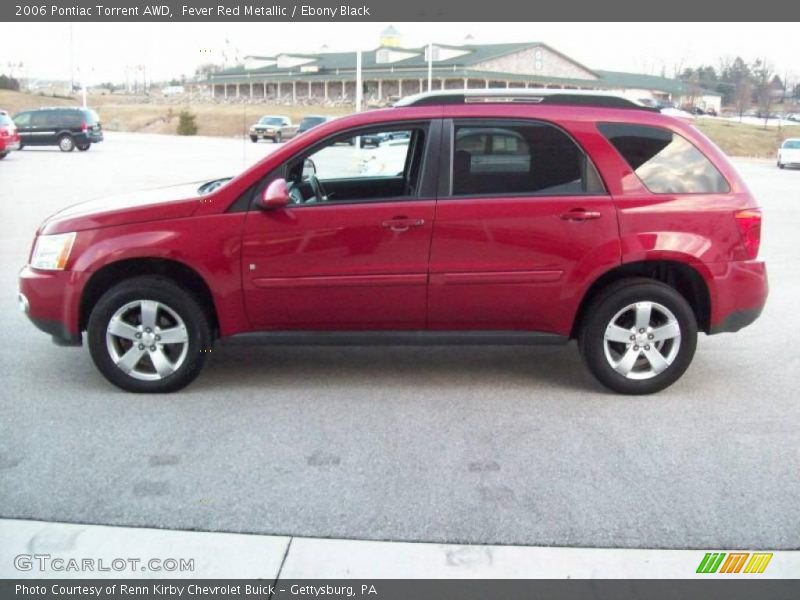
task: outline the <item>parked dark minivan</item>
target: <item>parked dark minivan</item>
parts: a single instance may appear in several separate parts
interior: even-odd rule
[[[58,146],[62,152],[71,152],[77,147],[79,151],[88,151],[92,143],[97,143],[103,141],[102,128],[99,117],[95,111],[85,108],[43,108],[20,112],[13,117],[18,129],[21,141],[20,149],[25,146]]]

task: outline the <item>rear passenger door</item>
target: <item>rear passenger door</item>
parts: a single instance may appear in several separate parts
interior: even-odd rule
[[[57,130],[57,113],[53,110],[38,110],[31,113],[30,126],[29,132],[25,144],[32,145],[52,145],[56,144]]]
[[[445,122],[442,170],[431,252],[429,294],[429,329],[526,330],[568,334],[577,305],[589,278],[620,262],[617,220],[614,205],[590,159],[566,132],[551,124],[533,120],[505,119],[493,120],[461,119]]]

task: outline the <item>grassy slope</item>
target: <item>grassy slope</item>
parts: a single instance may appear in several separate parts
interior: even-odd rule
[[[175,104],[141,103],[136,98],[119,95],[91,95],[88,104],[98,112],[105,129],[112,131],[126,131],[171,134],[176,132],[179,112],[187,107],[195,115],[200,135],[225,136],[236,136],[245,134],[250,125],[265,114],[278,114],[288,116],[297,123],[307,114],[317,114],[336,116],[348,113],[346,108],[258,105],[194,104],[190,107]],[[81,99],[69,100],[0,90],[0,108],[12,114],[24,109],[46,106],[77,106]]]
[[[780,142],[789,137],[800,137],[800,126],[783,127],[779,130],[776,126],[765,129],[761,126],[750,125],[712,119],[698,119],[695,123],[700,130],[717,144],[730,156],[740,156],[770,158],[775,158]]]
[[[236,136],[245,134],[249,125],[265,114],[280,114],[288,116],[297,122],[306,114],[340,115],[347,112],[347,108],[337,108],[295,106],[198,104],[188,107],[166,104],[142,104],[136,98],[119,95],[98,95],[90,97],[89,104],[98,111],[106,129],[111,130],[170,134],[176,131],[179,113],[184,107],[197,116],[199,135]],[[763,129],[762,127],[732,122],[701,118],[696,121],[697,126],[731,156],[740,156],[773,158],[780,142],[787,137],[800,137],[800,126],[792,127]],[[0,109],[7,110],[12,114],[22,109],[43,106],[75,106],[80,100],[68,100],[0,90]]]

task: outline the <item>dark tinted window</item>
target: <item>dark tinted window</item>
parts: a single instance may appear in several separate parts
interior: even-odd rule
[[[60,111],[58,119],[58,123],[60,127],[73,129],[76,128],[80,128],[84,122],[84,115],[83,111],[71,110]]]
[[[31,113],[29,112],[22,112],[24,113],[19,113],[14,116],[14,121],[18,127],[27,127],[30,125]]]
[[[604,193],[602,184],[593,166],[579,147],[562,131],[548,124],[531,122],[474,122],[462,121],[455,124],[452,178],[452,194],[456,196],[525,194],[538,195],[566,195],[595,193]]]
[[[32,113],[31,118],[31,126],[36,127],[47,127],[51,125],[54,121],[51,117],[51,111],[37,111]]]
[[[730,189],[728,183],[710,160],[685,138],[668,130],[656,127],[622,124],[601,123],[597,126],[603,134],[616,148],[649,190],[654,193],[674,194],[681,193],[726,193]]]

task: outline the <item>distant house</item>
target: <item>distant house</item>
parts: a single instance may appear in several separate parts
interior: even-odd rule
[[[617,91],[632,98],[683,103],[689,92],[684,82],[664,77],[591,69],[543,42],[495,44],[432,45],[432,89],[553,88]],[[309,54],[287,52],[270,56],[246,56],[243,65],[214,73],[208,80],[213,95],[218,98],[240,97],[285,102],[346,102],[355,99],[356,73],[356,52],[328,52]],[[384,103],[396,98],[428,90],[428,47],[403,47],[399,45],[399,34],[393,28],[383,31],[379,48],[362,53],[362,75],[365,101],[375,103]],[[720,95],[709,92],[706,101],[719,107]]]
[[[181,85],[172,85],[161,88],[161,92],[163,96],[167,97],[181,95],[185,94],[185,88]]]

